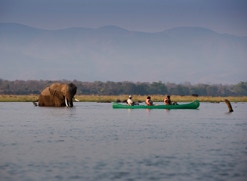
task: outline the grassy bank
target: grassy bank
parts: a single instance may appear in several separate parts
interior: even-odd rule
[[[247,102],[247,96],[239,97],[219,97],[201,96],[197,97],[189,96],[171,96],[172,101],[181,102],[190,102],[197,99],[201,102],[223,102],[225,98],[232,102]],[[109,96],[91,95],[76,95],[75,98],[79,100],[81,102],[113,102],[117,100],[121,100],[122,101],[127,99],[128,95]],[[0,95],[0,102],[32,102],[38,99],[38,95]],[[164,96],[165,95],[152,95],[151,97],[154,102],[163,102]],[[132,95],[134,101],[140,101],[144,102],[146,98],[146,96]]]
[[[38,99],[38,95],[0,95],[0,102],[32,102]]]

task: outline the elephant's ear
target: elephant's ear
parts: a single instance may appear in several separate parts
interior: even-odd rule
[[[64,99],[63,93],[60,91],[55,89],[49,88],[50,94],[55,97],[58,97],[60,99]]]
[[[69,90],[73,97],[76,93],[77,89],[77,88],[73,83],[69,83],[71,84],[68,84]]]

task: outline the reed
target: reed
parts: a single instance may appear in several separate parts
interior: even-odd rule
[[[177,102],[190,102],[195,100],[199,100],[201,102],[213,102],[211,103],[220,102],[224,102],[225,99],[227,99],[231,102],[247,102],[247,96],[237,97],[232,96],[226,97],[221,97],[201,96],[197,97],[189,96],[176,96],[171,95],[171,100]],[[127,99],[129,95],[76,95],[75,98],[77,99],[81,102],[113,102],[118,100],[122,101]],[[38,99],[38,95],[0,95],[0,102],[32,102]],[[163,102],[165,96],[163,95],[150,95],[153,101],[156,102]],[[133,99],[133,101],[138,101],[143,102],[145,101],[147,96],[136,95],[132,95]]]
[[[38,99],[38,95],[0,95],[0,102],[32,102]]]
[[[232,97],[234,96],[226,97],[222,97],[202,96],[196,97],[190,96],[171,96],[172,101],[177,102],[191,102],[195,100],[199,100],[201,102],[224,102],[225,99],[227,99],[232,102],[247,102],[247,96],[239,97]],[[127,99],[128,95],[107,96],[91,95],[77,95],[76,98],[82,102],[113,102],[118,100],[122,101]],[[152,100],[155,102],[163,102],[165,96],[163,95],[151,95]],[[132,94],[133,100],[134,101],[146,102],[145,101],[147,96],[133,95]]]

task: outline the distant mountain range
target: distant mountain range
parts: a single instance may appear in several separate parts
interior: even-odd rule
[[[211,30],[199,27],[179,27],[155,33],[149,33],[130,31],[114,26],[107,26],[96,29],[86,28],[71,28],[55,30],[47,30],[35,28],[19,24],[9,23],[0,23],[0,78],[11,80],[21,79],[26,80],[34,79],[57,80],[65,79],[69,80],[92,81],[132,81],[151,82],[156,81],[180,83],[186,82],[197,83],[216,83],[229,84],[247,80],[247,37],[241,37],[225,34],[220,34]]]

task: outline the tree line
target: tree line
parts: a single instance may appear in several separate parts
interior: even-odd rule
[[[119,82],[114,82],[110,81],[104,82],[100,81],[90,82],[84,82],[75,80],[71,81],[65,80],[56,81],[44,80],[18,80],[12,81],[0,79],[0,94],[11,94],[20,95],[39,94],[46,87],[55,82],[69,83],[70,82],[74,83],[77,87],[77,94],[92,95],[121,95],[125,94],[142,95],[164,95],[168,94],[173,95],[180,95],[184,96],[188,95],[201,96],[247,96],[247,82],[241,82],[237,84],[228,85],[216,84],[192,84],[188,82],[179,84],[171,83],[165,83],[160,81],[151,83],[147,82],[131,82],[127,81]]]

